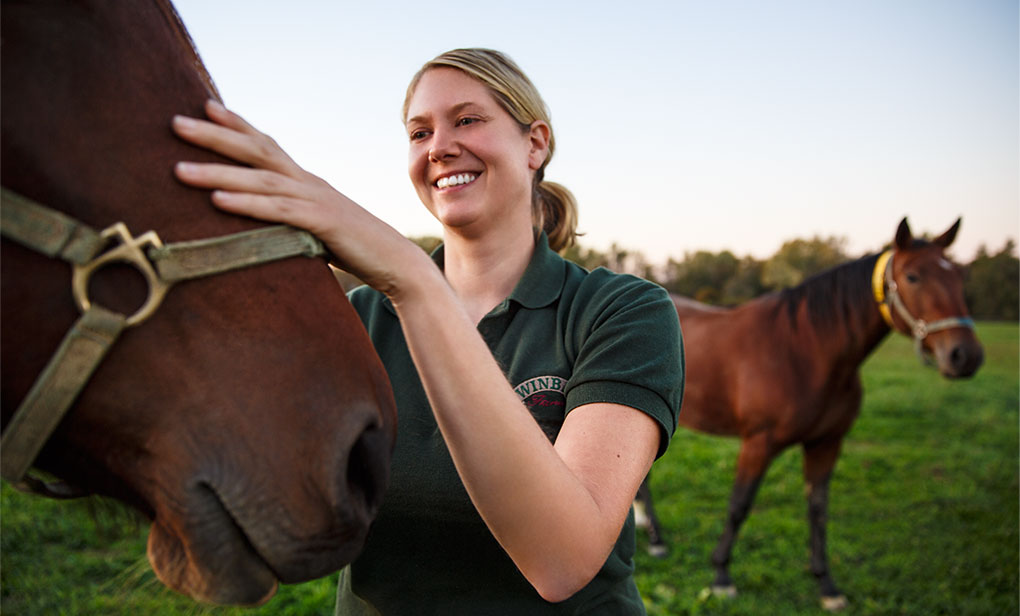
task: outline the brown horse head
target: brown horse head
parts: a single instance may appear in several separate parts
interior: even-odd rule
[[[945,251],[953,242],[961,224],[959,219],[944,233],[933,240],[927,241],[913,237],[905,217],[897,229],[888,277],[893,281],[890,294],[898,294],[902,308],[890,310],[892,323],[896,329],[915,338],[923,352],[933,356],[940,373],[949,378],[969,377],[974,374],[983,362],[983,349],[976,337],[965,301],[963,279],[960,267],[952,263],[945,255]]]
[[[343,566],[358,554],[385,487],[395,431],[395,410],[387,377],[359,320],[323,261],[294,258],[176,285],[151,319],[123,332],[36,460],[37,467],[89,492],[120,499],[152,519],[148,555],[158,578],[171,587],[208,602],[254,604],[268,600],[279,582],[291,583],[323,576]],[[215,211],[204,192],[179,185],[171,174],[175,161],[216,159],[174,138],[169,125],[174,114],[200,115],[205,99],[216,95],[173,8],[165,2],[78,2],[4,2],[2,23],[2,182],[5,187],[66,214],[97,230],[122,220],[136,236],[151,228],[167,243],[208,238],[255,228],[261,224]],[[5,240],[1,251],[2,418],[5,426],[79,314],[71,300],[69,265]],[[146,290],[132,269],[112,267],[97,272],[90,291],[94,303],[131,315]]]

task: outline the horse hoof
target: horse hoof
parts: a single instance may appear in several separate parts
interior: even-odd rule
[[[836,612],[845,609],[848,605],[848,599],[843,595],[837,595],[835,596],[823,596],[821,599],[821,605],[824,610],[831,612]]]
[[[711,593],[713,596],[727,599],[733,598],[737,596],[737,588],[733,585],[727,585],[723,586],[713,585],[711,588]]]
[[[655,558],[661,559],[664,558],[668,555],[668,548],[664,545],[649,545],[648,550],[649,555]]]

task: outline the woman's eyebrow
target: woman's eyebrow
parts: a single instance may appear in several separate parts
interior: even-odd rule
[[[476,103],[469,101],[465,101],[452,106],[448,111],[448,115],[455,115],[470,107],[477,106]],[[410,125],[414,123],[427,121],[427,119],[432,115],[427,113],[425,114],[421,114],[410,118],[405,122],[405,126]]]

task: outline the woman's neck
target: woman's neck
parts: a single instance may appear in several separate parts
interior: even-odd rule
[[[510,295],[528,266],[535,247],[534,231],[529,227],[511,232],[496,233],[480,239],[468,238],[449,231],[444,234],[444,275],[475,324],[479,322],[485,315]]]

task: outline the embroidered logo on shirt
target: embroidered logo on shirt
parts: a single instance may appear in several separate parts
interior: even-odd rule
[[[565,386],[565,379],[557,376],[540,376],[529,379],[513,388],[522,400],[526,401],[531,397],[538,393],[545,392],[554,392],[560,394],[559,398],[563,397]]]
[[[531,378],[513,388],[528,409],[551,442],[555,441],[563,422],[565,407],[565,392],[566,379],[558,376],[549,375]]]

